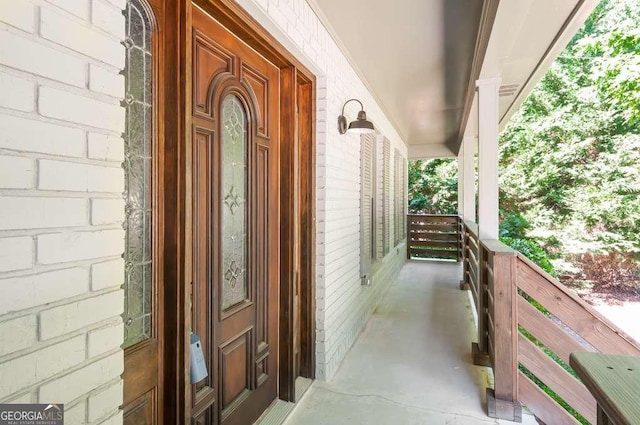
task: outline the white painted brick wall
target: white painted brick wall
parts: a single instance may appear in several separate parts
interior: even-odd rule
[[[40,153],[78,158],[83,157],[85,149],[85,132],[77,128],[59,125],[48,122],[43,122],[36,119],[27,119],[15,116],[0,115],[0,149],[5,149],[15,151]],[[97,159],[106,159],[98,157]]]
[[[86,79],[86,62],[74,56],[70,52],[57,50],[49,44],[45,44],[40,40],[25,37],[24,35],[7,32],[0,32],[0,64],[16,69],[79,87],[84,87]],[[23,2],[27,0],[16,0],[16,2]]]
[[[17,156],[10,156],[0,155],[0,189],[29,189],[34,187],[36,166],[34,160]],[[0,269],[2,269],[2,264],[0,264]]]
[[[36,342],[37,319],[35,315],[29,315],[5,321],[0,323],[0,340],[3,342],[0,345],[0,356],[24,349],[29,347]]]
[[[124,188],[124,175],[121,167],[89,164],[43,159],[39,160],[38,189],[47,190],[84,191],[121,193]]]
[[[124,46],[117,42],[114,43],[114,39],[90,26],[85,21],[68,16],[51,9],[43,8],[40,13],[40,33],[42,37],[98,60],[114,66],[120,69],[124,68],[125,58],[125,53]],[[124,18],[121,14],[117,19],[121,22],[124,30]],[[100,0],[92,0],[95,5]]]
[[[4,295],[0,301],[0,315],[27,309],[80,295],[88,291],[87,276],[87,270],[79,267],[65,269],[24,276],[19,276],[0,279],[0,286]]]
[[[375,266],[372,286],[361,287],[359,278],[360,156],[359,136],[337,134],[336,121],[345,100],[355,97],[362,101],[368,116],[374,123],[377,130],[392,141],[392,153],[396,146],[405,157],[407,148],[376,102],[307,2],[303,0],[237,0],[241,5],[285,46],[317,75],[316,113],[317,182],[316,187],[317,209],[317,309],[316,313],[317,337],[316,357],[318,379],[329,379],[333,375],[344,356],[359,334],[381,296],[395,277],[405,259],[404,244],[400,244],[400,254],[395,248]],[[358,111],[355,104],[347,106],[347,117],[354,120]],[[383,170],[380,163],[378,171]]]
[[[113,412],[113,406],[121,405],[123,401],[123,387],[122,382],[117,382],[117,383],[90,397],[88,401],[88,407],[89,421],[93,422],[106,417],[112,416]]]
[[[44,340],[63,335],[108,319],[116,316],[123,311],[124,296],[122,291],[117,291],[98,297],[93,297],[44,311],[40,313],[40,337]]]
[[[86,125],[89,126],[111,130],[115,132],[124,128],[125,111],[118,103],[108,103],[88,96],[75,94],[64,90],[50,87],[40,86],[39,91],[39,113],[43,116]],[[65,108],[60,106],[65,104]]]
[[[88,138],[88,157],[92,159],[123,162],[124,158],[124,142],[122,138],[104,134],[93,133],[89,133]]]
[[[80,226],[87,224],[88,204],[86,200],[79,198],[19,197],[5,196],[2,201],[2,209],[0,209],[0,230],[32,229],[57,227]]]
[[[124,365],[124,359],[121,353],[115,353],[50,382],[40,387],[39,394],[39,400],[53,400],[60,403],[67,403],[80,397],[99,387],[105,383],[117,382],[123,371]]]
[[[9,7],[0,7],[0,20],[1,21],[17,28],[31,33],[34,29],[34,5],[29,2],[23,1],[25,2],[15,2]]]
[[[124,275],[124,261],[119,258],[119,259],[98,263],[94,263],[91,268],[91,288],[93,291],[97,291],[116,286],[118,287],[123,285]]]
[[[33,264],[34,251],[33,248],[33,238],[26,236],[24,237],[12,237],[0,238],[0,272],[7,271],[22,270],[31,268]]]
[[[85,20],[88,16],[90,7],[90,0],[46,0],[50,3],[60,8],[81,18]]]
[[[123,353],[120,347],[123,340],[122,314],[124,297],[122,292],[124,235],[121,225],[124,215],[122,196],[124,183],[122,134],[125,114],[120,102],[124,95],[124,81],[120,71],[124,67],[125,53],[121,43],[124,33],[123,0],[13,0],[0,6],[0,382],[0,402],[65,402],[66,424],[121,423]]]
[[[29,112],[33,110],[35,101],[34,88],[34,83],[30,81],[7,74],[0,75],[0,92],[3,96],[0,96],[0,107],[3,107],[20,111]]]
[[[123,198],[107,199],[96,198],[91,200],[91,225],[104,225],[122,222],[122,212],[126,206]]]
[[[3,378],[3,383],[0,387],[0,397],[4,397],[18,390],[31,385],[39,381],[49,378],[82,362],[85,358],[86,342],[84,336],[78,336],[71,339],[47,347],[26,355],[21,356],[9,361],[5,362],[0,365],[0,374]]]
[[[124,326],[122,322],[114,322],[105,327],[94,330],[89,332],[88,349],[88,353],[89,357],[95,357],[113,350],[117,348],[120,344],[120,340],[124,332]]]

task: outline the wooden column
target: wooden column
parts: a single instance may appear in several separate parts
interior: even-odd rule
[[[517,304],[517,252],[495,240],[483,241],[488,253],[488,264],[487,273],[489,294],[488,313],[490,320],[487,325],[487,331],[489,339],[489,353],[494,373],[494,390],[487,389],[487,396],[488,416],[495,418],[521,422],[522,418],[521,406],[518,400],[518,360],[517,353],[518,349]]]
[[[478,125],[479,155],[479,188],[478,213],[479,235],[480,239],[498,240],[498,137],[499,115],[498,106],[500,78],[477,80],[478,96],[478,111],[479,121]]]

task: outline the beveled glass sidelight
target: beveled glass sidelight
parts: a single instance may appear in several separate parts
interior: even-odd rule
[[[222,224],[222,308],[226,309],[245,300],[248,294],[247,269],[247,219],[246,203],[247,159],[247,116],[243,105],[237,96],[230,94],[225,97],[222,103],[221,131],[222,143],[222,212],[221,216]]]
[[[151,49],[152,26],[146,11],[139,0],[128,0],[125,11],[126,21],[126,37],[123,43],[126,49],[126,59],[124,72],[126,92],[123,104],[126,109],[126,128],[123,136],[125,145],[125,159],[123,165],[125,172],[125,190],[123,194],[125,202],[125,250],[123,256],[125,264],[124,284],[125,302],[123,318],[125,324],[123,349],[151,337],[152,303],[152,225],[151,202],[152,188],[151,184],[152,162],[152,64]]]

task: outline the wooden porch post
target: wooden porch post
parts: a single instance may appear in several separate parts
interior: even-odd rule
[[[487,398],[488,416],[495,418],[521,422],[522,418],[521,406],[518,400],[518,360],[517,353],[518,349],[517,304],[517,252],[496,241],[486,241],[482,243],[487,249],[489,262],[487,267],[489,296],[488,315],[491,319],[488,328],[488,336],[492,350],[490,356],[494,374],[494,390],[487,389]]]

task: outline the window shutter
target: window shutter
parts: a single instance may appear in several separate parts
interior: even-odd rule
[[[374,159],[375,163],[374,208],[375,213],[373,222],[375,239],[374,237],[374,256],[375,260],[384,258],[384,183],[383,165],[384,151],[383,147],[384,139],[381,135],[375,138],[375,146]]]
[[[374,241],[375,237],[374,221],[374,189],[375,169],[374,165],[375,153],[375,136],[363,135],[361,138],[361,186],[360,209],[360,251],[361,255],[360,264],[360,273],[361,277],[367,276],[370,272],[372,259],[375,255],[374,251],[375,247]]]
[[[388,254],[390,250],[391,228],[390,224],[391,218],[391,142],[385,137],[383,144],[383,222],[383,253],[384,255]]]
[[[402,230],[402,199],[403,191],[401,185],[401,158],[399,150],[396,148],[394,151],[394,185],[395,189],[394,204],[394,217],[395,215],[394,224],[395,229],[394,234],[394,246],[398,245],[401,238]]]

